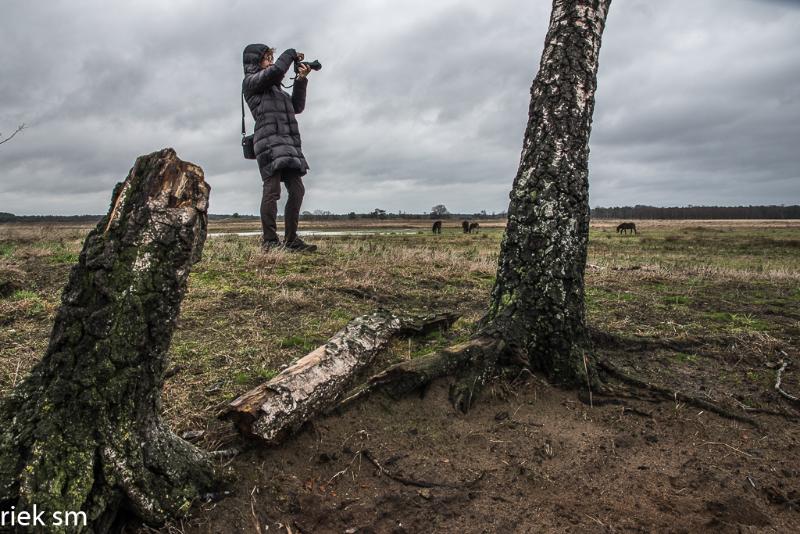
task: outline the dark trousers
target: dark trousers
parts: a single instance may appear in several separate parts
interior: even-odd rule
[[[281,192],[281,181],[285,182],[288,193],[288,199],[285,207],[284,216],[285,232],[284,241],[288,243],[296,238],[300,210],[305,191],[301,175],[298,171],[284,170],[272,176],[264,176],[262,173],[263,188],[260,212],[262,227],[262,242],[275,241],[279,240],[276,230],[277,205]]]

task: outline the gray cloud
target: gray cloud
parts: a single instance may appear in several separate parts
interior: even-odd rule
[[[212,212],[256,213],[261,182],[254,163],[241,159],[239,145],[241,50],[249,42],[264,42],[280,49],[294,47],[323,62],[323,70],[312,75],[306,112],[299,117],[306,153],[311,165],[304,209],[422,211],[442,202],[453,211],[504,211],[517,165],[527,116],[530,84],[537,71],[551,2],[483,1],[331,2],[304,0],[272,6],[254,0],[189,2],[31,2],[12,0],[3,6],[4,61],[0,64],[0,132],[7,133],[24,121],[30,127],[0,149],[0,210],[18,213],[100,213],[106,210],[113,184],[123,178],[138,155],[172,145],[182,158],[201,164],[212,187]],[[799,1],[728,0],[652,2],[647,0],[613,0],[603,44],[590,158],[591,205],[800,203],[800,159],[796,147],[800,134]]]

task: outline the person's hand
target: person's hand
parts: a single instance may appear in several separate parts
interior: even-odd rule
[[[298,69],[298,78],[302,79],[306,78],[306,77],[311,70],[310,66],[303,64]]]
[[[303,61],[304,57],[304,53],[298,52],[296,54],[296,60],[299,61]]]

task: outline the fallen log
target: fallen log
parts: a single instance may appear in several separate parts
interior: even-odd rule
[[[228,405],[219,415],[220,419],[231,420],[243,435],[257,439],[272,445],[277,444],[301,427],[306,421],[336,405],[348,390],[357,374],[372,363],[376,354],[384,349],[394,335],[423,334],[432,330],[449,327],[458,317],[453,314],[443,314],[418,318],[400,316],[385,310],[380,310],[374,313],[358,317],[349,323],[326,343],[305,356],[273,378],[242,395]]]

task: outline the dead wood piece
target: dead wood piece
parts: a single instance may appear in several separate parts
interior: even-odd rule
[[[468,367],[471,362],[481,360],[481,355],[500,352],[504,349],[502,341],[489,337],[477,337],[460,344],[452,346],[442,351],[394,364],[371,378],[364,384],[350,392],[335,408],[342,408],[375,392],[381,392],[386,393],[393,397],[398,397],[427,385],[434,380],[441,377],[453,374],[460,369]],[[477,392],[473,390],[472,399]]]
[[[759,423],[751,418],[733,413],[710,402],[696,397],[675,391],[672,391],[664,387],[656,385],[634,377],[618,368],[606,360],[607,361],[598,361],[598,366],[609,374],[622,381],[635,386],[655,393],[661,396],[666,400],[680,401],[709,411],[726,418],[750,424],[760,429]]]
[[[376,354],[385,348],[391,338],[399,334],[423,334],[431,330],[449,327],[458,317],[453,314],[442,314],[418,318],[400,316],[385,310],[380,310],[374,313],[362,316],[353,320],[327,342],[302,358],[269,381],[247,392],[232,402],[219,414],[219,418],[231,420],[244,435],[258,439],[268,444],[277,444],[317,414],[322,413],[335,405],[349,387],[355,375],[371,364]]]
[[[781,388],[782,374],[788,366],[789,362],[785,361],[781,361],[781,367],[778,369],[776,377],[775,389],[783,396],[788,399],[796,403],[800,404],[800,398],[794,396],[788,393]]]

